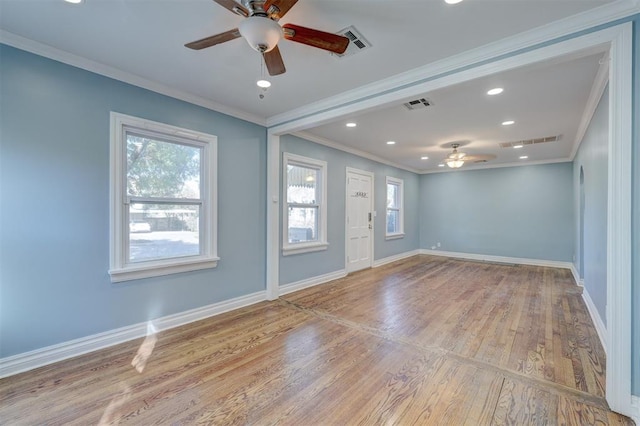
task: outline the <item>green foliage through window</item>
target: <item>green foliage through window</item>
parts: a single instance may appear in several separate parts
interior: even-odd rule
[[[155,140],[133,134],[127,133],[127,191],[129,196],[144,197],[200,198],[200,163],[201,149],[192,146]]]

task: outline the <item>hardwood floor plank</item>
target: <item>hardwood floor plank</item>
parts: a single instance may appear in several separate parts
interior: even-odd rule
[[[588,405],[583,404],[564,397],[559,397],[559,402],[557,412],[557,424],[576,426],[591,425],[618,425],[633,426],[633,422],[629,419],[627,419],[622,416],[616,415],[604,410]]]
[[[605,381],[605,355],[581,296],[568,271],[550,268],[472,262],[428,256],[415,256],[377,268],[354,273],[333,282],[287,295],[274,302],[265,302],[166,331],[160,331],[137,340],[0,380],[0,423],[16,425],[157,424],[255,424],[264,425],[425,424],[485,425],[494,424],[631,424],[629,419],[609,411],[604,397]]]
[[[532,386],[528,386],[516,381],[506,379],[503,386],[496,409],[493,420],[493,424],[498,425],[549,425],[554,424],[554,421],[557,404],[557,399],[547,392]]]

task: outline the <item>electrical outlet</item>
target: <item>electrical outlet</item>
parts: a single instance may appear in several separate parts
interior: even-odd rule
[[[440,248],[441,246],[441,244],[438,240],[437,245],[437,247]]]

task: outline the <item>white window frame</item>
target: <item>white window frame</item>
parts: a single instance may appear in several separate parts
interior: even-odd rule
[[[123,114],[111,112],[110,119],[111,130],[110,163],[110,268],[109,272],[112,282],[118,282],[217,267],[218,258],[217,254],[217,136],[198,132]],[[200,255],[137,262],[129,262],[128,257],[129,233],[129,217],[127,205],[132,202],[127,193],[127,162],[126,135],[129,131],[133,133],[144,134],[164,141],[180,143],[200,148],[204,151],[201,160],[201,186],[199,239]]]
[[[327,162],[285,152],[283,155],[282,171],[283,175],[283,196],[282,194],[283,218],[282,252],[283,256],[326,250],[328,248],[327,235]],[[317,191],[319,191],[319,196],[314,206],[318,206],[318,220],[317,241],[309,242],[289,243],[289,235],[288,214],[289,204],[287,200],[288,177],[287,170],[290,165],[315,169],[318,173]],[[301,206],[296,203],[296,207]]]
[[[388,193],[388,186],[393,185],[397,186],[398,199],[398,208],[391,208],[387,207],[385,211],[385,238],[388,240],[402,238],[405,236],[404,229],[404,183],[402,179],[386,176],[386,184],[385,188],[387,195]],[[391,210],[398,212],[398,232],[388,233],[387,222],[388,212]],[[388,195],[384,198],[388,206]]]

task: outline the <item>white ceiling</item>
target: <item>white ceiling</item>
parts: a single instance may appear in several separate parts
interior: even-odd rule
[[[409,110],[401,103],[360,115],[348,115],[338,121],[318,126],[307,131],[310,135],[331,141],[337,141],[353,149],[364,151],[381,158],[392,158],[397,163],[419,171],[434,171],[451,150],[451,143],[461,144],[459,150],[471,155],[492,154],[498,157],[483,165],[512,164],[521,162],[519,156],[527,156],[527,162],[542,162],[550,159],[570,159],[581,119],[604,53],[598,53],[575,59],[538,64],[447,87],[414,97],[427,99],[432,105],[423,109]],[[538,143],[524,146],[520,149],[500,148],[499,143],[543,138],[550,136],[560,136],[557,142]],[[500,95],[489,96],[486,92],[496,86],[505,89]],[[357,128],[346,128],[346,122],[356,122]],[[500,124],[508,120],[516,121],[513,125],[505,126]],[[386,141],[395,141],[395,145],[387,145]],[[422,156],[428,156],[429,160],[421,160]]]
[[[0,0],[0,25],[3,42],[36,51],[47,51],[49,57],[64,56],[67,61],[133,82],[144,81],[144,86],[264,124],[275,118],[368,85],[505,39],[581,13],[593,13],[593,8],[609,8],[628,0],[467,0],[452,6],[441,0],[300,0],[279,23],[289,22],[334,33],[352,24],[373,46],[351,57],[339,58],[324,51],[283,39],[279,45],[288,72],[271,78],[273,85],[261,100],[255,82],[260,75],[260,57],[244,40],[238,39],[200,51],[187,50],[183,44],[236,27],[242,19],[210,0],[87,0],[76,6],[57,0]],[[519,162],[512,150],[498,149],[496,143],[561,134],[560,142],[527,147],[530,162],[569,158],[603,52],[591,52],[490,76],[423,94],[434,103],[428,110],[406,111],[400,103],[306,129],[306,134],[376,156],[415,171],[432,171],[446,154],[451,142],[461,141],[468,154],[493,153],[499,157],[492,164]],[[495,85],[506,88],[503,94],[489,99],[484,93]],[[356,129],[345,129],[346,118],[359,122]],[[506,128],[499,123],[512,118],[517,124]],[[396,140],[396,146],[386,146],[386,140]],[[428,155],[430,160],[420,160],[421,155]]]

